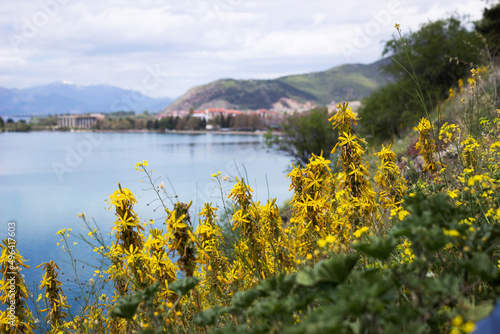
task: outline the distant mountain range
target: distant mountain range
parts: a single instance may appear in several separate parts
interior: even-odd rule
[[[245,80],[223,79],[193,88],[164,109],[165,113],[191,109],[219,108],[240,109],[291,109],[303,107],[307,108],[313,105],[327,105],[334,101],[348,101],[359,100],[371,94],[375,90],[392,80],[381,73],[381,66],[388,63],[391,59],[384,59],[368,65],[351,64],[335,67],[326,71],[297,75],[288,76],[269,80]]]
[[[140,113],[146,110],[153,112],[157,112],[163,109],[174,100],[170,98],[152,98],[135,91],[127,90],[107,85],[99,85],[85,86],[56,82],[51,84],[22,89],[9,89],[0,87],[0,116],[6,116],[39,115],[73,113],[98,112],[127,111],[133,111]]]
[[[153,112],[161,111],[165,112],[209,108],[222,108],[246,110],[264,109],[308,109],[315,105],[327,105],[333,102],[360,100],[392,79],[381,73],[381,66],[391,60],[384,59],[369,65],[349,64],[335,67],[326,71],[290,76],[267,80],[245,80],[223,79],[190,89],[187,93],[174,101],[170,98],[152,98],[135,91],[127,90],[107,85],[83,86],[59,82],[23,89],[9,89],[0,87],[0,116],[16,116],[95,112],[132,111],[140,113],[146,110]]]

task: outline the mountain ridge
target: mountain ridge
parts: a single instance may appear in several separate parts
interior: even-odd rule
[[[0,115],[3,116],[12,115],[12,116],[57,114],[98,112],[129,111],[141,112],[147,110],[154,112],[159,111],[174,100],[171,98],[153,98],[136,91],[128,90],[109,85],[79,85],[60,82],[53,82],[45,85],[40,85],[22,89],[14,88],[12,89],[0,87]]]
[[[187,92],[164,109],[163,113],[195,109],[217,108],[240,109],[272,109],[285,100],[294,101],[299,104],[308,105],[329,105],[332,101],[349,100],[359,100],[367,96],[379,87],[391,81],[391,78],[382,74],[381,67],[391,60],[386,58],[370,64],[346,64],[334,67],[324,71],[314,72],[303,74],[285,76],[274,79],[248,79],[244,80],[228,79],[221,79],[202,85],[191,88]]]

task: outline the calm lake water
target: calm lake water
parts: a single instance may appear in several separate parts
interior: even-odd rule
[[[84,233],[82,221],[76,214],[85,211],[86,217],[94,219],[103,231],[110,231],[114,220],[114,215],[105,201],[117,188],[118,183],[132,190],[138,199],[135,209],[142,220],[156,219],[159,225],[164,214],[161,210],[153,211],[157,206],[154,193],[146,182],[140,182],[146,174],[135,170],[136,163],[146,159],[149,163],[148,168],[154,169],[158,184],[163,181],[169,195],[177,195],[181,202],[193,201],[193,208],[200,208],[204,202],[220,203],[220,193],[211,177],[212,173],[219,171],[233,180],[235,176],[243,175],[254,191],[255,199],[265,202],[270,197],[277,197],[279,206],[291,197],[288,191],[289,183],[285,176],[285,171],[290,165],[290,159],[265,151],[261,136],[205,134],[195,135],[148,133],[79,133],[34,132],[30,133],[0,133],[0,238],[6,238],[8,221],[16,221],[16,236],[20,253],[28,258],[31,269],[21,271],[30,285],[41,280],[41,269],[34,269],[38,264],[53,259],[66,272],[61,279],[67,288],[72,286],[66,280],[71,278],[67,257],[56,244],[60,237],[55,234],[59,229],[72,228],[72,234]],[[80,243],[73,247],[77,257],[90,262],[93,255],[88,246]],[[224,190],[229,190],[234,183],[224,182]],[[82,269],[82,275],[88,275],[87,269]],[[73,237],[71,241],[79,241]]]

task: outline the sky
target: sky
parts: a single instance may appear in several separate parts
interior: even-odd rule
[[[136,90],[153,97],[179,97],[192,87],[223,78],[246,79],[270,79],[287,75],[321,71],[347,63],[371,63],[380,59],[385,41],[395,36],[394,23],[400,23],[403,33],[416,30],[424,23],[448,17],[452,14],[467,15],[469,21],[479,20],[487,3],[483,0],[396,0],[386,1],[370,0],[173,0],[2,0],[0,14],[0,86],[7,88],[26,88],[58,81],[82,85],[108,84],[122,88]]]

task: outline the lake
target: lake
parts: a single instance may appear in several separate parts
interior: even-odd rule
[[[67,257],[56,244],[60,238],[55,232],[64,228],[73,228],[72,234],[84,233],[82,221],[76,214],[85,212],[86,217],[95,220],[103,231],[110,231],[114,221],[114,215],[105,201],[117,188],[118,183],[134,192],[138,200],[135,209],[142,221],[152,219],[161,221],[165,214],[154,201],[156,195],[144,178],[145,174],[134,169],[137,162],[145,160],[149,162],[148,168],[155,170],[156,184],[164,182],[167,193],[183,202],[193,201],[192,209],[200,209],[205,201],[220,205],[220,191],[210,175],[220,170],[222,176],[228,176],[234,181],[234,177],[241,175],[254,190],[255,199],[264,202],[270,197],[277,197],[279,206],[290,199],[289,184],[285,171],[290,167],[290,158],[267,152],[263,145],[261,136],[225,134],[115,133],[53,132],[32,132],[28,133],[0,133],[0,238],[6,238],[9,221],[16,221],[16,237],[20,253],[29,259],[30,269],[22,271],[30,287],[41,279],[42,271],[35,266],[52,259],[66,272],[61,279],[67,290],[71,285],[71,276]],[[78,244],[74,246],[75,254],[90,262],[93,255],[89,246]],[[228,191],[235,182],[223,181],[223,190]],[[85,276],[89,273],[83,268],[81,274]],[[75,237],[69,240],[79,242]]]

